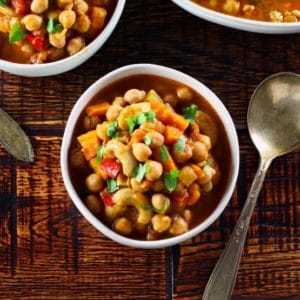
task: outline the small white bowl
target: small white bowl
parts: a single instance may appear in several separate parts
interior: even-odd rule
[[[211,22],[221,25],[237,29],[242,30],[259,33],[270,34],[277,34],[300,33],[300,22],[286,23],[277,23],[258,21],[236,17],[228,15],[208,9],[189,0],[171,0],[180,7],[192,14],[196,16]]]
[[[177,244],[193,237],[203,231],[215,221],[224,210],[232,195],[236,183],[239,167],[239,147],[238,140],[234,124],[226,108],[216,95],[204,85],[190,76],[176,70],[158,65],[146,64],[136,64],[123,67],[111,72],[98,80],[84,92],[75,105],[69,117],[63,137],[61,152],[61,166],[63,179],[67,190],[72,200],[78,209],[87,220],[98,230],[113,240],[127,246],[139,248],[146,248],[150,249],[168,247]],[[69,170],[69,150],[74,130],[77,122],[82,112],[94,96],[105,87],[118,80],[137,74],[142,74],[155,75],[168,78],[178,82],[181,82],[195,90],[205,98],[215,110],[222,122],[227,133],[231,152],[232,162],[230,169],[230,178],[225,192],[217,207],[210,216],[197,226],[186,233],[175,237],[154,241],[145,241],[128,238],[120,235],[109,228],[105,225],[89,211],[77,194],[70,179]]]
[[[120,18],[124,8],[126,0],[118,0],[118,1],[112,16],[101,33],[90,43],[82,50],[76,54],[60,60],[48,63],[40,64],[27,64],[15,63],[0,59],[0,70],[1,70],[17,75],[28,77],[38,77],[56,75],[66,72],[78,66],[84,62],[97,52],[103,45],[112,33],[116,26]]]

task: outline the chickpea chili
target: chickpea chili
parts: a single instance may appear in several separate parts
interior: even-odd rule
[[[77,124],[69,154],[70,170],[71,179],[78,193],[90,211],[119,234],[138,239],[149,240],[161,239],[182,234],[203,221],[217,206],[226,187],[231,159],[227,137],[219,118],[203,97],[182,84],[161,77],[146,75],[136,75],[116,82],[99,92],[87,107]],[[163,99],[173,99],[167,102]]]
[[[14,0],[0,0],[0,58],[17,63],[39,64],[58,60],[75,54],[79,52],[101,32],[110,18],[116,5],[117,0]]]

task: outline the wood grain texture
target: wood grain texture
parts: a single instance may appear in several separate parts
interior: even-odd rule
[[[257,167],[258,156],[247,132],[246,117],[248,103],[253,90],[260,81],[272,73],[284,71],[300,72],[299,44],[300,35],[272,36],[242,32],[211,24],[188,14],[167,0],[129,0],[120,23],[106,44],[94,57],[78,68],[65,74],[47,78],[23,78],[0,71],[0,106],[19,122],[32,139],[36,155],[36,163],[28,164],[15,161],[0,147],[0,299],[171,299],[174,292],[174,299],[201,299],[201,295],[211,272],[228,239],[238,217]],[[195,77],[211,88],[221,99],[233,117],[239,136],[241,156],[241,165],[238,183],[232,200],[220,218],[205,232],[176,248],[152,251],[136,250],[120,246],[106,238],[92,227],[78,212],[67,195],[60,175],[59,156],[61,139],[68,116],[76,100],[86,88],[104,74],[123,65],[142,62],[157,63],[181,70]],[[300,299],[300,152],[295,152],[275,161],[269,171],[252,220],[233,299]]]

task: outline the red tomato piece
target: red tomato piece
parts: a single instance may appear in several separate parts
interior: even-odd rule
[[[108,193],[107,190],[108,189],[104,189],[101,193],[100,191],[100,196],[104,204],[104,205],[109,206],[114,206],[114,204],[112,198],[113,194],[112,193]]]
[[[184,189],[178,193],[172,195],[171,198],[171,202],[175,207],[183,209],[181,208],[184,208],[186,206],[189,199],[189,195],[186,189]]]
[[[38,51],[42,51],[44,49],[45,45],[45,36],[36,36],[31,33],[30,33],[26,35],[26,39],[29,44],[35,49]]]
[[[100,166],[106,173],[110,178],[116,178],[121,169],[121,164],[114,159],[107,158],[103,158],[101,162]]]
[[[30,11],[30,1],[24,0],[12,0],[11,3],[12,7],[18,16],[23,16],[29,13]]]

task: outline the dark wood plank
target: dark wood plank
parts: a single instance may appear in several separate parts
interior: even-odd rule
[[[246,197],[258,163],[258,156],[247,133],[246,116],[248,102],[255,87],[263,79],[273,73],[284,71],[299,72],[300,66],[299,49],[300,35],[272,36],[241,32],[205,22],[181,10],[170,1],[156,0],[132,0],[128,2],[120,23],[106,44],[95,56],[78,68],[65,74],[48,78],[23,78],[0,71],[0,106],[19,122],[32,139],[37,156],[34,164],[27,164],[14,161],[0,146],[0,299],[171,299],[173,290],[175,299],[200,299],[209,276],[230,235]],[[202,81],[216,93],[227,107],[233,118],[239,135],[241,155],[241,165],[239,179],[233,198],[223,214],[208,230],[177,248],[181,252],[169,250],[144,251],[122,247],[111,241],[95,230],[74,208],[63,186],[59,166],[59,150],[65,124],[73,105],[84,90],[104,74],[126,64],[143,62],[156,63],[179,69]],[[300,196],[299,177],[300,153],[296,152],[275,161],[269,172],[253,218],[234,293],[234,299],[300,299],[300,278]]]

